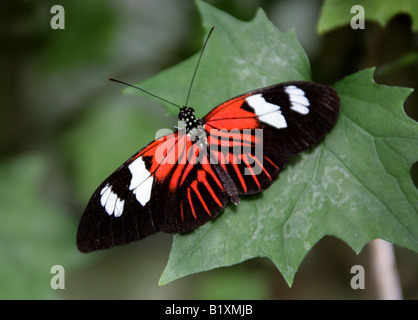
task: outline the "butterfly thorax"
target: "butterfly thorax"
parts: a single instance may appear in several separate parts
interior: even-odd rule
[[[187,107],[182,107],[179,114],[179,120],[184,122],[185,128],[183,126],[183,130],[185,129],[187,134],[190,138],[195,143],[204,151],[207,147],[207,138],[206,133],[202,124],[201,120],[196,117],[193,108]]]
[[[179,120],[184,121],[186,127],[186,131],[188,132],[193,129],[201,126],[201,120],[196,117],[194,109],[190,107],[182,107],[178,116]]]

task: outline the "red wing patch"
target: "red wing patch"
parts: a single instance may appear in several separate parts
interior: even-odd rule
[[[204,124],[213,128],[222,129],[227,131],[245,129],[258,127],[256,118],[254,113],[243,109],[242,106],[245,102],[245,98],[250,95],[246,94],[227,101],[221,104],[215,108],[207,115],[202,119]],[[209,127],[207,130],[210,131]]]

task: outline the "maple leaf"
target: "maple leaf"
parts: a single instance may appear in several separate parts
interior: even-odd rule
[[[228,206],[218,218],[189,233],[175,235],[168,263],[159,283],[164,284],[187,275],[224,266],[229,266],[256,257],[266,257],[272,260],[290,285],[299,266],[310,249],[324,236],[332,235],[343,240],[357,252],[372,239],[379,238],[418,251],[418,193],[411,180],[410,168],[418,156],[418,124],[404,114],[403,103],[412,89],[378,85],[373,80],[373,68],[345,77],[334,86],[341,98],[341,113],[335,127],[321,143],[291,160],[278,179],[268,190],[254,196],[242,196],[239,206]],[[240,21],[204,2],[197,1],[206,30],[215,25],[215,31],[207,47],[195,81],[189,105],[195,108],[197,115],[201,117],[218,104],[229,98],[253,89],[285,81],[310,80],[311,76],[308,58],[293,33],[282,33],[270,23],[261,9],[251,22]],[[177,103],[184,102],[198,55],[191,58],[140,84],[144,88]],[[177,110],[167,104],[166,108],[172,112]]]

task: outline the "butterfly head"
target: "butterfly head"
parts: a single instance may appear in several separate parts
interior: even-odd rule
[[[195,116],[195,112],[193,108],[189,107],[182,107],[180,110],[178,117],[179,117],[179,120],[184,121],[184,122],[186,126],[186,130],[188,131],[201,125],[201,121]]]

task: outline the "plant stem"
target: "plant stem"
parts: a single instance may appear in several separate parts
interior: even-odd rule
[[[390,63],[383,65],[376,70],[376,74],[379,76],[383,76],[388,74],[399,69],[407,67],[413,64],[418,62],[418,52],[414,51],[406,54],[402,56],[398,59]]]
[[[384,300],[399,300],[403,299],[401,287],[394,254],[393,245],[390,243],[380,239],[372,240],[369,245],[371,256],[372,275],[376,289],[377,299]]]

